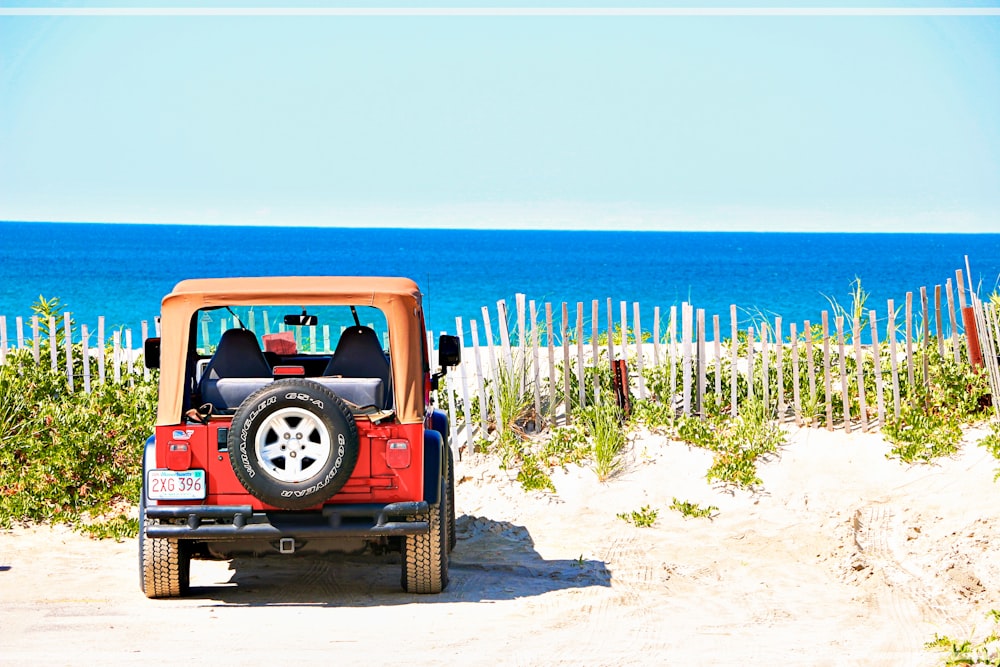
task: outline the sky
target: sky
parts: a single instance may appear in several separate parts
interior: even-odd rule
[[[743,2],[708,2],[719,11],[699,15],[630,13],[611,3],[546,2],[551,8],[606,8],[607,12],[518,13],[525,3],[299,2],[300,13],[247,11],[281,5],[261,2],[145,3],[105,2],[0,2],[0,220],[221,224],[755,231],[1000,232],[1000,2],[948,2],[948,8],[980,9],[975,15],[946,15],[934,2],[766,3],[767,8],[852,8],[846,15],[738,12],[765,5]],[[705,3],[632,2],[630,8],[702,7]],[[374,5],[387,10],[363,15],[322,11]],[[432,13],[392,11],[428,7],[444,8]],[[184,6],[217,11],[184,14]]]

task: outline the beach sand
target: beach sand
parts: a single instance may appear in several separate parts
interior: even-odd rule
[[[1000,486],[993,480],[997,462],[977,443],[987,429],[971,429],[958,456],[912,467],[886,458],[888,448],[879,435],[788,427],[788,442],[778,456],[760,466],[763,493],[729,492],[705,482],[710,454],[646,431],[630,440],[624,472],[602,485],[591,469],[572,466],[553,472],[556,493],[525,492],[491,457],[467,456],[457,466],[458,545],[452,555],[451,584],[441,596],[413,597],[400,591],[398,556],[275,557],[192,563],[192,594],[184,599],[148,601],[139,590],[136,542],[94,541],[61,528],[33,527],[0,532],[0,661],[4,664],[271,664],[298,661],[497,665],[941,665],[941,655],[923,648],[938,632],[961,640],[993,629],[985,613],[1000,606],[1000,522]],[[715,519],[689,519],[668,508],[674,498],[720,508]],[[654,526],[638,529],[615,516],[647,506],[659,510]]]

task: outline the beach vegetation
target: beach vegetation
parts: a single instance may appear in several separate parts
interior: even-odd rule
[[[32,304],[31,308],[33,315],[38,317],[39,333],[43,346],[47,347],[52,339],[53,332],[50,327],[50,319],[55,319],[55,338],[57,347],[62,347],[65,342],[65,330],[64,313],[69,308],[57,297],[49,298],[39,295],[38,300]],[[70,324],[71,330],[75,325],[75,321],[71,319]]]
[[[899,418],[889,417],[881,430],[891,445],[889,456],[898,458],[905,463],[926,463],[938,457],[953,455],[957,452],[962,433],[958,423],[946,415],[938,412],[926,412],[923,407],[905,404],[901,409]]]
[[[627,429],[621,409],[614,403],[607,401],[600,404],[588,406],[575,412],[591,444],[594,470],[599,480],[605,482],[620,470],[623,464],[621,456],[627,442]]]
[[[669,508],[676,511],[688,518],[706,518],[713,519],[718,513],[719,507],[711,505],[703,507],[698,504],[687,501],[682,501],[674,497]]]
[[[502,467],[506,468],[514,463],[519,455],[528,424],[534,420],[533,397],[533,380],[527,364],[520,359],[514,359],[511,364],[503,363],[498,364],[496,377],[488,387],[498,412],[495,417],[496,440],[494,449],[500,458]]]
[[[540,454],[543,461],[551,467],[584,462],[590,454],[590,443],[581,425],[577,423],[572,425],[554,427],[550,432],[541,449]]]
[[[978,444],[986,449],[994,459],[1000,460],[1000,421],[992,421],[990,424],[990,433],[981,439]],[[1000,467],[995,472],[994,479],[1000,479]]]
[[[626,327],[623,332],[620,322],[613,326],[611,339],[614,345],[631,344],[636,344],[636,331],[631,327]],[[643,343],[653,342],[652,333],[647,331],[640,331],[639,335]],[[608,335],[606,330],[598,333],[598,345],[608,345]]]
[[[658,510],[647,505],[645,505],[638,510],[634,510],[629,512],[617,513],[617,518],[638,527],[650,527],[654,525],[658,516]]]
[[[97,382],[91,392],[69,391],[65,374],[33,361],[30,350],[18,350],[8,355],[8,363],[0,367],[0,432],[3,436],[0,446],[0,526],[7,527],[19,522],[63,521],[80,529],[87,525],[110,522],[109,528],[89,527],[91,533],[126,536],[135,526],[119,517],[130,509],[140,490],[142,444],[152,431],[156,401],[156,379],[135,378],[133,386]]]
[[[914,375],[922,379],[907,388],[899,416],[890,415],[882,427],[882,433],[892,446],[890,454],[907,463],[928,462],[936,458],[956,454],[962,435],[960,425],[980,419],[986,410],[985,397],[989,392],[985,373],[978,372],[966,363],[956,363],[953,356],[940,354],[935,346],[920,349],[914,356]],[[927,371],[927,382],[922,381],[925,367]]]
[[[688,444],[711,451],[714,455],[712,464],[706,473],[706,479],[737,488],[754,491],[763,484],[757,473],[757,463],[776,453],[787,434],[773,422],[774,416],[770,408],[760,399],[747,401],[737,417],[719,417],[702,420],[694,417],[680,419],[677,428],[677,437]]]
[[[554,492],[556,490],[546,469],[538,456],[532,453],[527,453],[522,456],[516,479],[526,491],[541,491]]]
[[[1000,612],[991,609],[986,615],[993,623],[994,627],[988,634],[979,639],[955,639],[946,635],[935,634],[933,639],[925,644],[926,649],[935,650],[943,654],[943,665],[949,666],[966,665],[987,665],[1000,666]]]
[[[836,298],[828,295],[824,295],[831,308],[833,321],[842,316],[844,323],[845,340],[853,342],[853,332],[856,323],[860,333],[868,329],[869,321],[868,312],[865,307],[871,294],[863,287],[861,278],[856,276],[850,284],[848,292],[850,299],[850,304],[846,307],[840,304]]]

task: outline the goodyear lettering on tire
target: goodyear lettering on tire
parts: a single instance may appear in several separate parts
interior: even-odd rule
[[[268,407],[277,401],[277,397],[270,397],[263,401],[252,411],[248,415],[240,431],[238,447],[240,454],[240,459],[244,469],[251,478],[255,477],[256,473],[250,463],[248,448],[248,432],[259,414]]]

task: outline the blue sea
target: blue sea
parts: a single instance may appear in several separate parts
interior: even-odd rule
[[[455,330],[455,318],[481,318],[481,307],[505,298],[513,314],[516,292],[540,304],[552,301],[558,327],[562,301],[569,302],[572,319],[577,301],[583,301],[588,323],[593,299],[600,300],[600,325],[603,330],[607,298],[613,299],[616,318],[621,300],[641,303],[643,327],[650,330],[654,306],[660,306],[664,323],[671,307],[686,302],[722,317],[723,329],[728,332],[730,303],[739,306],[740,327],[780,314],[785,322],[817,321],[832,298],[849,307],[851,283],[858,277],[870,297],[866,307],[884,314],[888,298],[902,305],[906,292],[928,287],[929,293],[964,268],[967,254],[974,284],[984,298],[1000,287],[1000,235],[918,234],[608,232],[314,228],[0,222],[0,315],[6,315],[10,333],[16,316],[28,319],[37,297],[58,297],[77,322],[94,327],[101,314],[109,327],[122,325],[138,329],[140,320],[152,320],[159,312],[160,298],[185,278],[264,275],[398,275],[414,278],[424,291],[427,323],[436,332]]]

